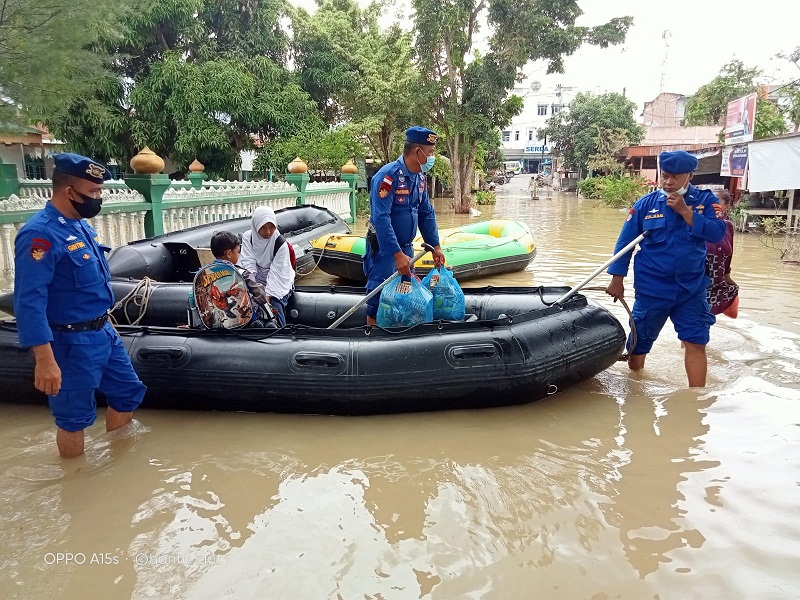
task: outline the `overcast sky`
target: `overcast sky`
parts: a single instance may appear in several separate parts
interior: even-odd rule
[[[647,0],[636,2],[617,0],[583,0],[578,3],[585,13],[578,22],[583,25],[600,24],[615,16],[633,16],[634,22],[624,45],[602,49],[586,46],[565,61],[565,74],[545,76],[546,64],[530,64],[524,70],[531,80],[539,80],[545,85],[559,83],[585,91],[603,92],[610,91],[623,92],[639,106],[637,117],[643,107],[643,102],[654,99],[662,89],[662,72],[664,76],[663,91],[691,95],[702,85],[717,75],[721,66],[733,58],[741,59],[747,66],[758,66],[764,70],[766,83],[783,83],[800,78],[800,69],[787,61],[773,57],[780,51],[789,52],[800,44],[800,9],[796,0],[761,0],[744,2],[740,0],[672,0],[659,4]],[[313,0],[289,0],[294,4],[313,10]],[[668,31],[668,51],[663,36]]]
[[[653,99],[661,90],[662,71],[665,75],[663,91],[690,94],[717,75],[721,66],[733,58],[741,59],[746,65],[762,67],[767,83],[784,82],[800,78],[800,69],[786,60],[774,58],[776,53],[790,51],[800,44],[800,11],[797,3],[777,0],[742,1],[738,0],[675,0],[659,5],[653,2],[623,2],[619,0],[585,0],[579,4],[585,12],[581,24],[597,24],[614,16],[631,15],[635,20],[624,45],[603,50],[587,46],[567,60],[565,76],[571,83],[581,88],[617,91],[627,88],[627,95],[641,106],[644,101]],[[668,51],[662,36],[664,31],[669,31]]]

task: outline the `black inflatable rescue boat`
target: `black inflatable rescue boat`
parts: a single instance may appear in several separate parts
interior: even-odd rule
[[[465,288],[467,320],[463,322],[432,322],[405,329],[366,328],[363,308],[336,329],[326,328],[364,297],[362,288],[316,287],[299,288],[287,306],[287,326],[280,329],[243,329],[232,331],[203,331],[186,328],[189,284],[117,279],[111,283],[117,300],[124,300],[114,314],[123,341],[135,367],[148,390],[142,407],[206,410],[260,411],[349,415],[491,407],[531,402],[569,387],[594,376],[613,364],[623,351],[626,335],[619,321],[604,308],[577,294],[561,307],[550,305],[569,288]],[[3,402],[46,403],[46,397],[33,388],[33,356],[29,350],[20,349],[14,321],[5,321],[0,328],[0,381]],[[11,312],[11,295],[0,298],[0,309]]]
[[[240,218],[220,221],[132,242],[114,249],[107,258],[112,276],[140,278],[146,277],[159,281],[192,281],[194,274],[202,265],[214,260],[209,252],[203,252],[209,245],[213,232],[224,229],[239,234],[249,230],[251,223],[250,218]],[[312,241],[322,235],[351,232],[347,223],[332,210],[314,205],[304,205],[275,210],[278,228],[295,249],[297,274],[301,276],[315,267],[312,251]]]

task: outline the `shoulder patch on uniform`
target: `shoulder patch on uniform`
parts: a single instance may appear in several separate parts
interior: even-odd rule
[[[381,182],[378,190],[378,194],[381,199],[386,198],[390,193],[392,189],[393,180],[391,176],[385,175]]]
[[[43,238],[33,238],[31,243],[30,252],[31,256],[34,261],[39,261],[43,259],[51,247],[51,243],[47,240]]]

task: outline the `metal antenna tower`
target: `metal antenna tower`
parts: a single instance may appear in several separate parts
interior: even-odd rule
[[[660,92],[664,93],[664,88],[665,84],[667,68],[668,68],[669,48],[670,39],[672,35],[670,30],[664,30],[662,33],[662,38],[664,41],[664,55],[662,63],[662,68],[660,86]]]

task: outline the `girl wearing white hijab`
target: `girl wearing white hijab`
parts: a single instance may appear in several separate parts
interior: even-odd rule
[[[254,210],[251,221],[251,229],[243,235],[239,264],[255,276],[256,281],[264,286],[270,304],[274,309],[280,326],[285,326],[285,306],[293,290],[295,273],[291,263],[287,240],[275,251],[275,243],[280,234],[273,209],[261,205]]]

